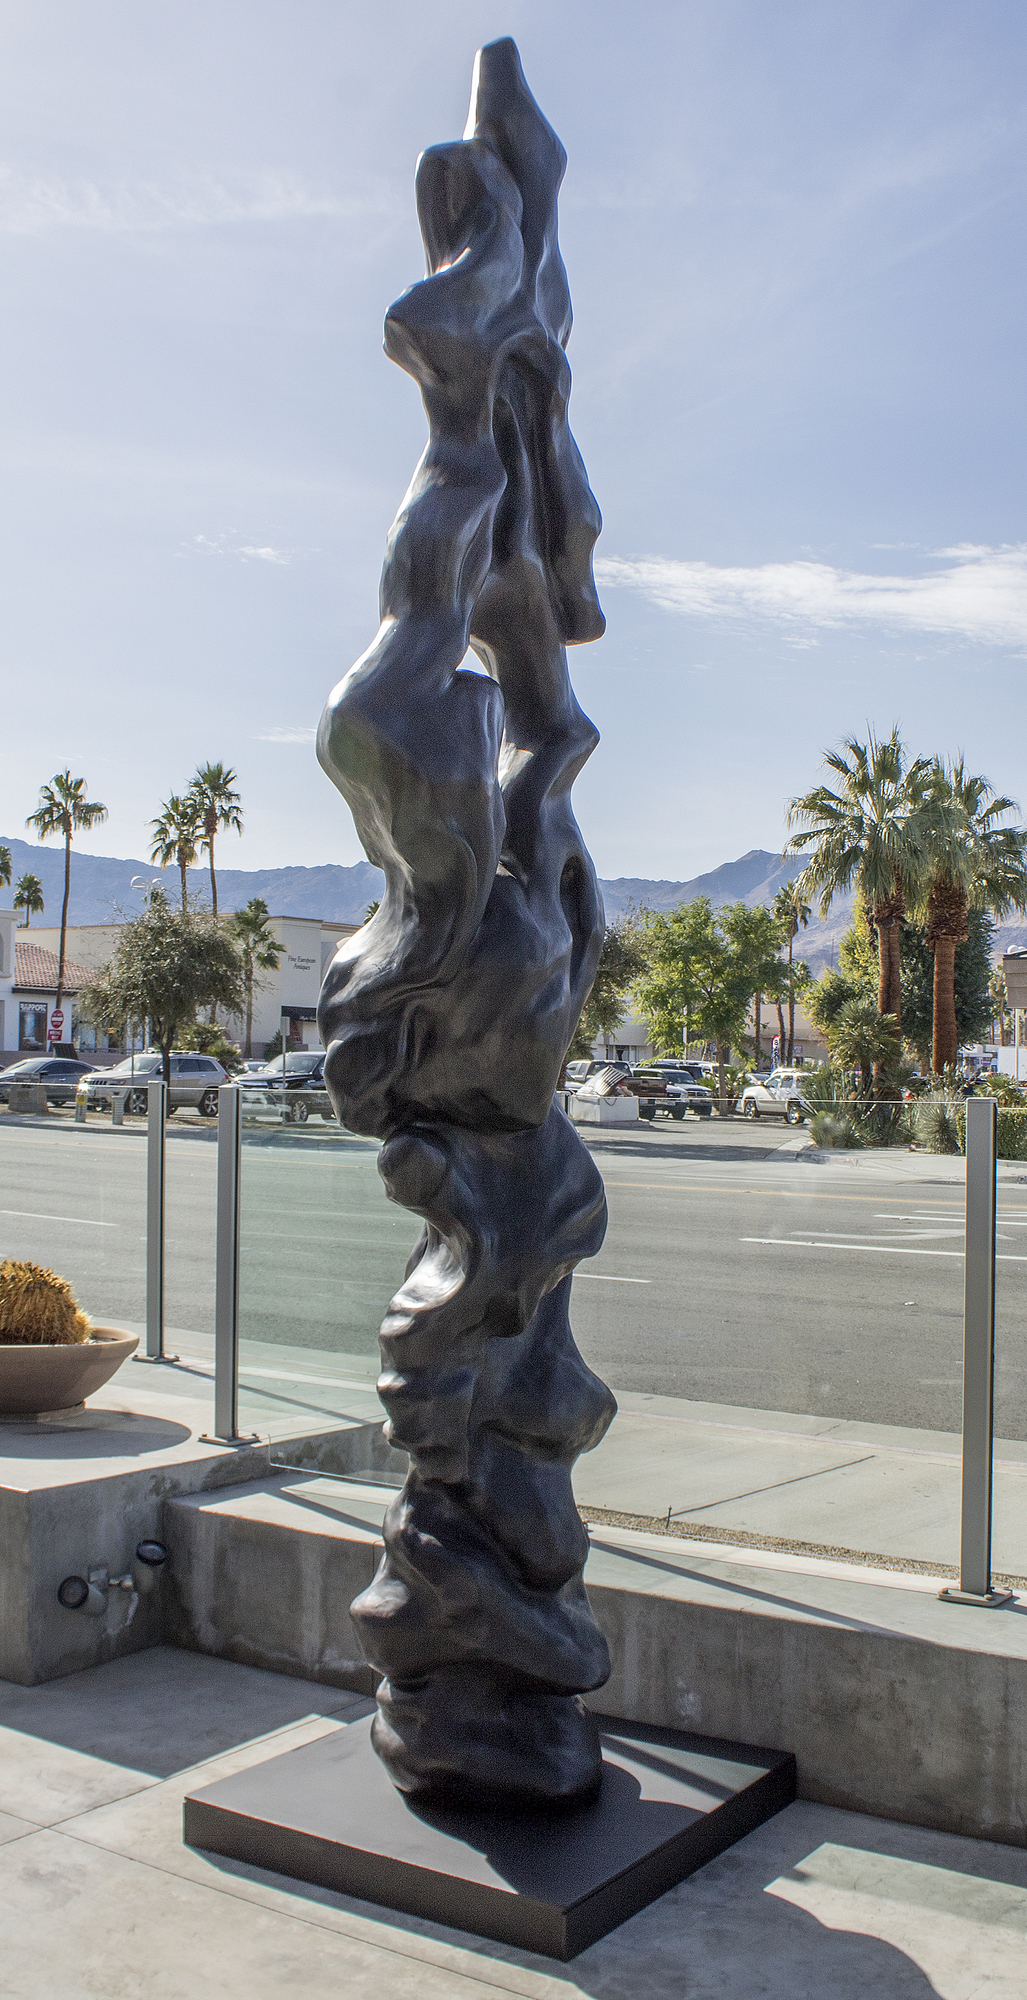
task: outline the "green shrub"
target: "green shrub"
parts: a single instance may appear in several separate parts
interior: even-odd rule
[[[1010,1107],[1014,1109],[1027,1109],[1022,1086],[1010,1076],[990,1074],[976,1085],[974,1095],[994,1096],[1001,1107]]]
[[[231,1076],[241,1067],[242,1057],[238,1046],[230,1040],[220,1024],[197,1021],[182,1029],[177,1039],[179,1048],[210,1056],[219,1061]]]
[[[1027,1106],[1017,1109],[1000,1107],[997,1116],[997,1153],[999,1158],[1009,1160],[1027,1160]]]

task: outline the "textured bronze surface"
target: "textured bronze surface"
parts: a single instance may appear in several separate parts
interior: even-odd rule
[[[578,1355],[567,1318],[572,1271],[601,1245],[607,1217],[600,1174],[552,1095],[597,963],[604,918],[596,878],[571,809],[570,786],[598,739],[570,688],[565,645],[598,638],[605,627],[590,568],[601,519],[568,425],[570,300],[557,239],[557,200],[566,154],[529,93],[514,43],[502,39],[478,53],[466,138],[429,149],[417,164],[416,197],[429,270],[387,313],[385,351],[421,384],[430,439],[388,540],[377,638],[332,694],[319,731],[318,757],[350,805],[366,854],[387,876],[380,910],[338,953],[325,978],[319,1009],[329,1091],[345,1125],[384,1140],[379,1165],[391,1197],[424,1219],[424,1231],[382,1327],[382,1393],[393,1443],[410,1451],[411,1475],[385,1519],[386,1552],[376,1579],[351,1607],[370,1660],[384,1673],[374,1744],[401,1790],[542,1802],[580,1799],[595,1791],[602,1773],[597,1728],[576,1697],[606,1681],[609,1657],[581,1585],[587,1540],[571,1496],[571,1464],[605,1434],[616,1403]]]

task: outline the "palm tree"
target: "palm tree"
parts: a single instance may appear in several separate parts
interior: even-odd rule
[[[187,911],[187,869],[197,861],[200,811],[197,799],[189,793],[182,796],[173,794],[163,803],[160,816],[151,823],[153,833],[150,860],[164,869],[173,863],[180,869],[182,910]]]
[[[787,1062],[791,1064],[794,1058],[794,1035],[795,993],[793,951],[794,941],[799,929],[807,927],[812,907],[804,900],[797,882],[791,879],[778,892],[772,907],[772,914],[780,927],[782,936],[787,940],[787,973],[788,1013]]]
[[[879,1014],[870,997],[856,996],[845,1002],[837,1014],[828,1033],[832,1057],[846,1069],[859,1069],[861,1095],[869,1095],[872,1080],[882,1071],[894,1070],[899,1058],[901,1045],[898,1025],[892,1016]]]
[[[29,928],[31,913],[43,913],[45,907],[42,884],[39,878],[33,873],[25,873],[17,882],[13,899],[13,908],[25,910],[24,928]]]
[[[1000,917],[1011,909],[1027,910],[1027,829],[998,823],[1019,808],[1011,798],[996,796],[986,777],[966,775],[962,759],[950,766],[936,758],[930,767],[923,817],[924,875],[918,904],[928,944],[934,952],[933,1038],[932,1067],[937,1075],[958,1059],[958,1034],[955,1009],[955,957],[957,945],[967,938],[967,915],[971,907]]]
[[[0,843],[0,886],[10,885],[12,877],[12,858],[10,848]]]
[[[69,767],[55,775],[52,784],[41,786],[39,804],[35,813],[27,817],[25,826],[35,829],[40,839],[44,840],[53,834],[60,834],[65,840],[65,865],[56,1003],[54,1011],[60,1011],[63,994],[67,921],[70,892],[71,845],[74,833],[89,829],[107,820],[107,808],[99,802],[85,800],[86,782],[84,778],[72,779]]]
[[[242,834],[242,815],[239,795],[233,788],[237,774],[219,761],[198,768],[190,785],[188,796],[195,802],[198,826],[202,831],[201,847],[208,853],[213,913],[216,918],[218,911],[214,848],[215,837],[218,831],[232,829]]]
[[[249,1058],[252,1053],[253,992],[256,971],[278,969],[283,951],[270,929],[268,904],[261,898],[254,896],[244,908],[233,915],[231,928],[238,942],[243,968],[246,1004],[244,1057]]]
[[[786,853],[814,850],[796,887],[804,895],[819,895],[821,914],[825,916],[834,897],[855,885],[877,932],[879,963],[878,1011],[901,1023],[901,925],[908,902],[915,896],[920,867],[919,815],[929,764],[923,757],[906,769],[904,750],[895,727],[884,742],[869,733],[867,745],[846,738],[841,751],[825,753],[824,762],[840,781],[835,791],[825,784],[790,802],[788,823],[809,822],[787,842]]]

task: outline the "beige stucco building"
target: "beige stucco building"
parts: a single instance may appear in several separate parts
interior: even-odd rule
[[[340,941],[353,934],[357,926],[304,918],[272,917],[268,923],[282,954],[278,970],[259,973],[255,982],[252,1041],[253,1054],[258,1057],[286,1022],[291,1046],[317,1048],[316,1005],[323,974]],[[17,928],[14,910],[0,910],[0,1044],[4,1061],[45,1048],[47,1027],[55,1000],[60,927],[45,925]],[[122,925],[108,923],[67,927],[63,1040],[73,1041],[83,1054],[104,1053],[104,1038],[79,1019],[78,996],[94,974],[110,959]],[[246,1022],[230,1018],[227,1031],[242,1047]]]

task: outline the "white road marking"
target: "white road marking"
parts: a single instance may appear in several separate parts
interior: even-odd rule
[[[799,1248],[809,1248],[850,1251],[859,1249],[880,1254],[903,1254],[945,1257],[963,1259],[964,1252],[932,1250],[849,1242],[813,1242],[790,1239],[767,1239],[742,1237],[739,1241],[780,1247]],[[1027,1261],[1027,1259],[1016,1259],[1013,1261]]]
[[[879,1254],[916,1255],[964,1259],[964,1252],[920,1249],[920,1248],[852,1242],[822,1241],[806,1241],[790,1238],[752,1238],[744,1237],[737,1240],[743,1242],[794,1248],[809,1248],[850,1251],[857,1250]],[[1008,1253],[997,1253],[996,1261],[1027,1262],[1027,1256]]]
[[[638,1284],[650,1284],[651,1279],[584,1272],[579,1270],[574,1273],[575,1278],[606,1282],[620,1282]]]
[[[43,1213],[2,1209],[0,1215],[25,1219],[33,1219],[52,1220],[57,1222],[81,1224],[89,1226],[116,1228],[116,1224],[86,1218],[47,1214]]]

